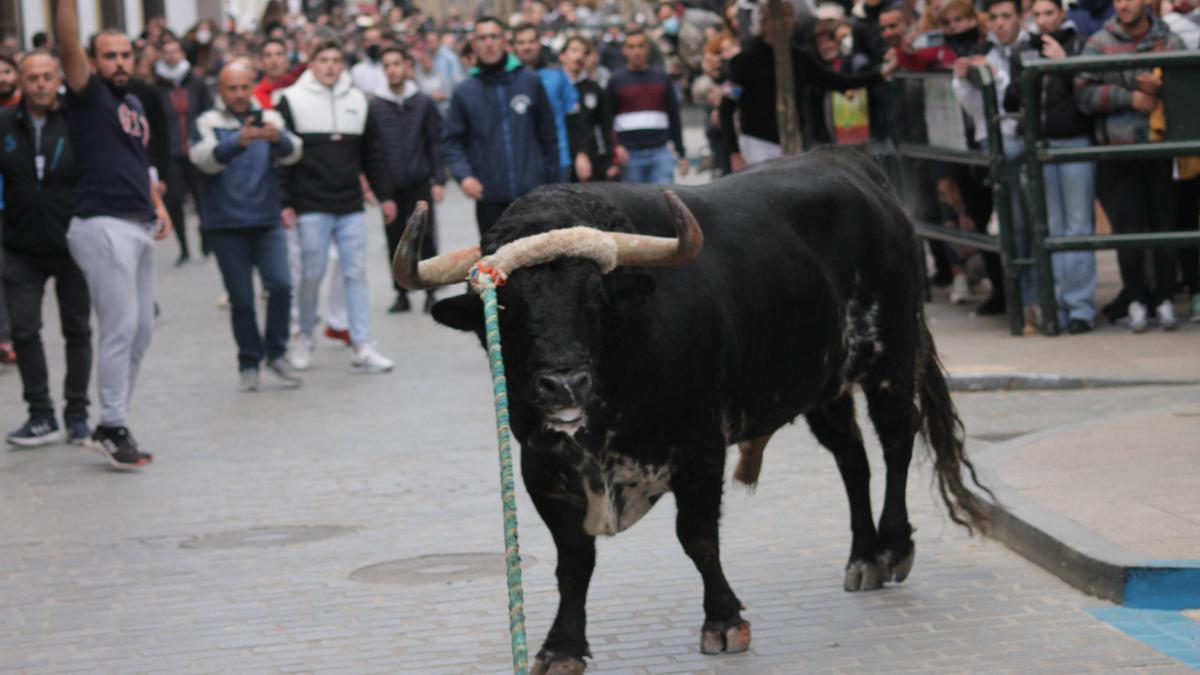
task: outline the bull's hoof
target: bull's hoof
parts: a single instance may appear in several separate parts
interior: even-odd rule
[[[700,650],[704,654],[737,653],[748,650],[751,640],[750,624],[744,620],[737,619],[722,623],[706,623],[702,629]]]
[[[586,663],[580,658],[573,656],[552,652],[541,651],[538,655],[534,664],[530,671],[531,675],[582,675],[586,668]]]
[[[911,571],[915,556],[915,545],[909,548],[908,552],[897,560],[894,552],[886,551],[879,555],[878,565],[884,572],[885,580],[899,583],[904,581]]]
[[[880,589],[884,582],[884,574],[882,570],[876,563],[863,560],[852,560],[846,566],[843,589],[848,592],[868,591]]]

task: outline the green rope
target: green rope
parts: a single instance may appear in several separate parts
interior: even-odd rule
[[[493,385],[499,452],[505,540],[506,571],[513,670],[516,675],[528,675],[528,655],[525,625],[522,577],[518,536],[518,526],[511,446],[511,436],[506,379],[502,356],[495,282],[489,273],[477,269],[472,271],[471,284],[483,299],[487,348]]]

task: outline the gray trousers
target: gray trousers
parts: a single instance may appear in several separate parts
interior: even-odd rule
[[[126,426],[129,403],[143,355],[150,343],[153,330],[155,277],[153,225],[103,216],[86,218],[72,218],[67,235],[68,245],[71,255],[84,274],[88,285],[91,302],[98,321],[97,377],[101,410],[100,424],[106,426]]]

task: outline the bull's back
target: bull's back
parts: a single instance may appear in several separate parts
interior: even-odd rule
[[[673,187],[700,222],[706,242],[699,258],[679,268],[651,270],[659,287],[644,313],[645,319],[673,340],[646,340],[628,349],[640,351],[671,343],[673,350],[654,354],[662,392],[712,391],[734,440],[768,432],[839,390],[844,373],[848,308],[875,309],[881,331],[891,315],[914,315],[915,243],[911,227],[888,192],[884,179],[863,155],[835,149],[768,163],[700,187]],[[625,185],[606,188],[639,232],[670,237],[672,222],[659,186]]]

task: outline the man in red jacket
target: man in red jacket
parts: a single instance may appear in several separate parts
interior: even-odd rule
[[[264,41],[259,49],[260,65],[265,75],[253,88],[253,95],[264,110],[270,110],[274,108],[273,93],[293,85],[306,69],[306,64],[300,63],[293,67],[290,66],[285,43],[275,38],[271,38]]]

